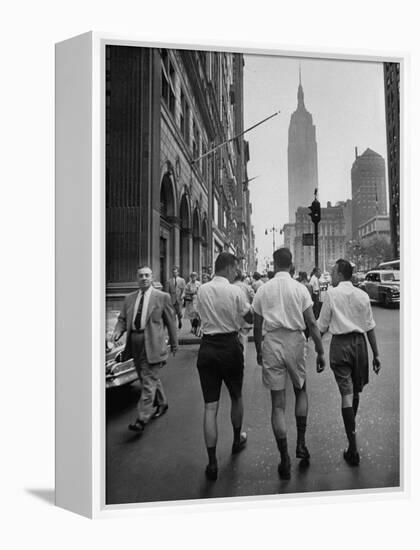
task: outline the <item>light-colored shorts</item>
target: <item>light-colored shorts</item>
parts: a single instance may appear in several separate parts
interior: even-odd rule
[[[263,361],[262,374],[262,379],[264,386],[271,390],[281,390],[285,389],[286,383],[286,374],[288,372],[294,387],[301,389],[306,379],[306,360],[307,344],[303,333],[299,331],[292,331],[280,328],[274,331],[267,332],[264,339],[262,347],[262,357]]]

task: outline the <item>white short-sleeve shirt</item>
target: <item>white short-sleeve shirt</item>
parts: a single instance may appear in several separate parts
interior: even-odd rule
[[[197,310],[201,320],[202,329],[204,334],[208,334],[227,333],[239,331],[245,322],[244,317],[251,307],[245,296],[244,292],[237,286],[229,283],[227,278],[219,276],[214,276],[212,280],[201,286],[198,291],[197,298]]]
[[[341,281],[337,287],[330,288],[326,294],[318,321],[319,330],[323,333],[328,331],[336,335],[354,332],[364,333],[374,328],[375,326],[369,297],[365,292],[357,288],[349,281]]]
[[[253,302],[253,310],[265,320],[264,328],[269,332],[281,328],[303,331],[306,327],[303,314],[304,311],[313,305],[311,297],[307,288],[302,284],[292,278],[288,272],[277,272],[274,277],[258,289]]]

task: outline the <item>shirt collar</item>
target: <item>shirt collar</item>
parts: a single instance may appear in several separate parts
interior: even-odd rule
[[[276,279],[277,278],[284,278],[282,279],[288,278],[290,277],[290,273],[285,271],[280,271],[275,274]]]
[[[153,287],[152,288],[152,284],[145,292],[144,290],[144,296],[145,296],[151,292]],[[139,287],[139,294],[143,293],[142,292],[142,291]]]
[[[341,285],[345,286],[349,286],[353,287],[353,283],[350,281],[340,281],[338,286],[342,286]]]
[[[213,281],[222,284],[229,285],[230,283],[228,279],[226,277],[220,276],[215,275],[212,280]]]

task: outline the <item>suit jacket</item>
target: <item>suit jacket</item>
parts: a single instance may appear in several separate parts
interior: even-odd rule
[[[152,287],[146,317],[145,329],[144,333],[145,339],[145,350],[148,363],[153,364],[162,362],[167,360],[168,354],[168,349],[165,340],[165,326],[168,330],[170,344],[172,348],[177,347],[178,343],[177,333],[175,323],[175,313],[168,294]],[[129,294],[125,299],[115,329],[117,331],[127,332],[126,345],[124,354],[126,358],[132,357],[131,342],[131,335],[135,302],[139,291]]]
[[[172,305],[177,303],[182,306],[183,299],[185,291],[186,284],[183,278],[178,276],[176,279],[176,286],[174,281],[174,277],[171,277],[167,282],[165,288],[166,292],[170,294]]]

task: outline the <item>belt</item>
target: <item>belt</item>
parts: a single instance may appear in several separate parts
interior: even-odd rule
[[[338,337],[355,336],[364,336],[364,333],[362,332],[357,331],[353,331],[351,332],[338,334],[334,334],[333,336]]]
[[[222,333],[203,334],[203,339],[209,339],[207,340],[218,339],[227,339],[231,338],[236,337],[238,336],[238,332],[234,331],[236,332]]]
[[[130,332],[138,334],[143,334],[145,330],[146,329],[141,329],[137,330],[133,330]]]

